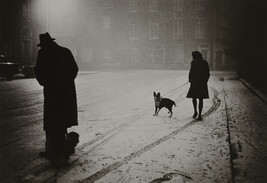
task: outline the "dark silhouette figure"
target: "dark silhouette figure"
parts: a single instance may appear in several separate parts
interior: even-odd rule
[[[78,125],[77,114],[77,104],[75,84],[74,81],[78,72],[78,67],[70,50],[66,48],[59,46],[49,34],[49,33],[39,34],[40,42],[37,46],[41,47],[38,54],[36,65],[36,78],[40,85],[43,86],[44,102],[44,128],[46,135],[46,151],[39,154],[50,160],[54,166],[60,166],[62,162],[62,156],[67,152],[61,152],[65,149],[67,129],[72,126]]]
[[[197,118],[198,120],[202,120],[201,113],[202,113],[203,105],[203,99],[205,99],[209,98],[207,83],[209,79],[210,75],[209,70],[209,66],[207,61],[203,59],[201,53],[197,51],[193,51],[192,54],[193,60],[191,63],[191,68],[189,73],[189,77],[190,87],[187,96],[187,98],[192,98],[192,99],[194,110],[193,118]],[[197,113],[197,99],[199,99],[198,111]]]

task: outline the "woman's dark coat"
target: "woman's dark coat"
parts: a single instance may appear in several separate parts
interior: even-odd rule
[[[191,68],[189,73],[189,77],[190,87],[187,96],[187,98],[200,98],[204,99],[209,98],[207,83],[210,76],[208,63],[206,60],[200,59],[198,60],[193,60],[191,63]]]
[[[43,48],[39,50],[36,65],[36,78],[40,85],[44,86],[44,130],[52,130],[65,129],[78,124],[77,113],[77,105],[76,92],[74,80],[76,77],[78,72],[78,68],[73,56],[70,50],[66,48],[59,46],[54,41],[49,48]]]

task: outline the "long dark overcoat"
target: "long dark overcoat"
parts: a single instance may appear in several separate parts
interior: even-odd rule
[[[78,68],[73,56],[70,50],[66,48],[60,46],[53,42],[51,47],[47,48],[42,48],[39,50],[36,65],[36,78],[40,85],[44,86],[44,130],[54,130],[68,128],[72,126],[78,125],[77,112],[77,104],[75,84],[74,80],[76,77],[78,72]]]
[[[193,60],[191,63],[191,68],[189,73],[189,77],[190,87],[187,96],[187,98],[200,98],[204,99],[209,98],[209,96],[207,84],[210,74],[208,63],[206,60],[201,59],[199,60]]]

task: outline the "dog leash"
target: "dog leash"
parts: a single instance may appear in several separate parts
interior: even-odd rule
[[[188,84],[190,82],[187,82],[183,84],[184,85],[178,86],[178,87],[163,95],[162,96],[162,97],[167,95],[182,87]]]

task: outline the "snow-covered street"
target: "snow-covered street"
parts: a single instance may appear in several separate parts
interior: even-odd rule
[[[12,81],[0,80],[0,132],[1,136],[0,145],[1,149],[0,154],[0,182],[58,182],[62,183],[73,182],[122,183],[154,183],[167,182],[224,183],[228,182],[257,183],[263,183],[267,181],[267,107],[266,102],[258,97],[237,78],[235,73],[225,72],[211,72],[211,77],[208,84],[210,98],[204,101],[203,120],[199,121],[192,119],[193,109],[191,100],[185,97],[190,84],[183,85],[188,81],[188,71],[146,70],[137,70],[133,71],[103,72],[81,72],[76,80],[76,84],[78,104],[79,126],[67,130],[80,133],[80,142],[67,167],[57,170],[52,168],[48,161],[38,157],[39,152],[44,151],[45,135],[42,125],[43,109],[43,99],[42,88],[35,79],[16,79]],[[174,100],[177,106],[173,108],[173,116],[169,118],[167,109],[162,109],[158,116],[154,116],[154,106],[153,91],[159,92],[165,97]]]

